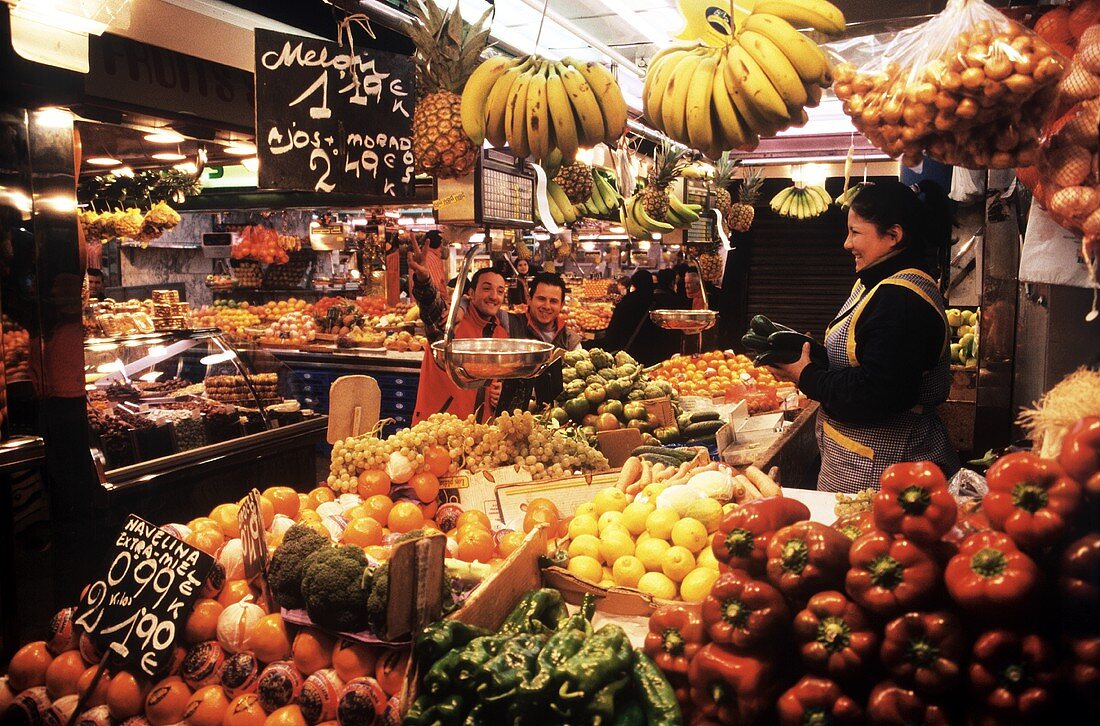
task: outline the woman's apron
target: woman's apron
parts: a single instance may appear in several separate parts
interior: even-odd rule
[[[892,464],[909,461],[934,461],[949,475],[959,468],[957,454],[951,445],[946,428],[934,409],[948,398],[951,382],[948,354],[949,340],[945,317],[944,322],[945,340],[939,361],[933,368],[923,373],[917,405],[912,409],[895,414],[873,425],[854,425],[842,423],[819,409],[816,431],[822,462],[817,489],[824,491],[853,493],[868,488],[878,488],[881,473]],[[933,278],[919,269],[905,269],[883,280],[867,293],[863,283],[858,280],[840,314],[827,329],[826,340],[830,370],[859,366],[855,333],[859,317],[880,285],[898,285],[908,288],[934,307],[940,316],[944,317],[944,301]]]

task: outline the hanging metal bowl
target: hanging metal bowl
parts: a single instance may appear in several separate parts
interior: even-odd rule
[[[654,310],[650,312],[650,317],[653,322],[665,329],[678,331],[687,334],[697,334],[714,326],[717,318],[717,312],[709,310]]]
[[[477,388],[492,380],[536,377],[561,356],[562,350],[551,344],[535,340],[504,338],[467,338],[448,341],[438,341],[432,345],[432,353],[436,364],[445,371],[457,385],[463,388]]]

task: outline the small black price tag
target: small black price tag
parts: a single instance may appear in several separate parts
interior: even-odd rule
[[[246,579],[251,581],[260,576],[266,577],[267,555],[267,546],[265,536],[265,529],[262,517],[259,491],[254,488],[245,499],[238,512],[238,521],[242,545]]]

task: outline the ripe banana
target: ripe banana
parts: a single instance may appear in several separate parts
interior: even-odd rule
[[[717,54],[711,54],[704,58],[698,65],[691,79],[686,102],[685,113],[686,130],[692,147],[699,149],[710,149],[713,141],[713,131],[710,112],[717,65]]]
[[[750,30],[743,30],[738,36],[738,41],[748,54],[758,63],[774,86],[788,108],[799,108],[805,105],[808,99],[807,91],[798,73],[783,51],[767,37]]]
[[[574,68],[566,65],[562,62],[557,62],[555,66],[561,78],[578,121],[578,138],[581,146],[592,146],[603,141],[605,133],[602,112],[599,105],[590,88],[581,73]]]
[[[486,104],[485,136],[494,147],[502,148],[507,145],[507,133],[506,116],[508,101],[512,87],[518,80],[533,60],[529,57],[522,63],[511,66],[497,81],[493,87]]]
[[[733,77],[740,86],[748,100],[755,108],[757,114],[769,122],[782,126],[790,120],[790,113],[786,104],[762,68],[738,42],[730,46],[728,69],[732,69]]]
[[[508,97],[505,115],[505,128],[507,132],[508,145],[513,154],[521,158],[525,158],[530,155],[530,147],[527,135],[526,113],[527,95],[527,90],[541,62],[536,62],[513,84]]]
[[[796,27],[809,27],[829,35],[836,35],[844,32],[846,24],[843,14],[838,8],[825,0],[765,0],[755,4],[754,13],[770,13],[786,20]]]
[[[551,147],[549,115],[546,88],[546,64],[533,75],[527,91],[526,110],[526,133],[532,155],[537,162],[547,157]]]
[[[769,203],[772,210],[776,212],[779,212],[783,204],[791,195],[795,190],[795,186],[791,186],[785,188],[775,195]]]
[[[587,82],[601,109],[604,128],[604,136],[602,140],[610,146],[614,145],[625,131],[627,119],[627,106],[617,82],[608,69],[596,62],[580,62],[567,57],[563,62],[576,68]]]
[[[575,158],[579,145],[577,128],[572,106],[556,65],[550,65],[546,85],[547,104],[557,147],[560,151],[564,160],[571,161]]]
[[[571,223],[577,219],[573,204],[569,202],[564,190],[554,181],[548,179],[547,186],[548,197],[553,200],[558,209],[562,211],[565,223]]]
[[[729,149],[754,147],[759,140],[756,131],[750,127],[736,109],[726,86],[723,69],[718,69],[714,83],[712,99],[712,120],[715,126],[715,153],[710,156],[715,159],[721,156],[721,152]],[[726,56],[724,52],[718,61],[724,65]]]
[[[666,87],[666,97],[662,104],[662,128],[667,135],[678,141],[688,141],[685,134],[686,114],[686,101],[690,87],[692,78],[703,58],[702,53],[693,53],[680,60],[672,71],[672,75]]]
[[[555,201],[552,195],[551,196],[548,192],[547,197],[548,206],[552,217],[556,225],[560,226],[564,224],[565,220],[564,214]]]
[[[770,39],[776,46],[782,50],[804,83],[819,83],[828,72],[829,64],[823,51],[811,40],[799,32],[786,21],[776,15],[758,12],[754,12],[745,21],[743,29],[758,33]]]
[[[495,84],[506,71],[518,63],[519,60],[499,56],[488,59],[478,66],[470,76],[463,88],[461,106],[461,118],[464,132],[477,146],[485,140],[486,112],[489,96]]]
[[[663,129],[662,111],[667,85],[674,69],[681,59],[692,53],[694,49],[677,48],[672,52],[654,59],[651,63],[647,72],[643,89],[643,108],[645,116],[653,125]]]
[[[634,201],[632,197],[628,202],[619,208],[619,215],[620,221],[630,237],[641,239],[649,239],[650,233],[639,226],[634,220],[629,211],[630,206]]]

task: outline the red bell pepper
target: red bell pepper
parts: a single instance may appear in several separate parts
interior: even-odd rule
[[[1025,634],[1004,630],[992,630],[981,635],[973,645],[969,677],[979,718],[1005,723],[1029,722],[1046,711],[1052,704],[1052,687],[1057,679],[1058,665],[1054,649],[1048,641],[1036,634]]]
[[[1023,615],[1025,606],[1029,605],[1037,591],[1039,574],[1037,566],[1027,555],[1020,551],[1008,536],[999,532],[982,532],[970,536],[961,544],[958,554],[950,560],[945,571],[945,581],[949,593],[956,602],[967,610],[984,615],[1015,616]]]
[[[850,568],[846,576],[845,585],[848,595],[863,608],[881,616],[890,617],[922,605],[933,595],[941,578],[941,569],[931,555],[903,536],[890,534],[876,530],[854,541],[849,552]]]
[[[699,717],[712,719],[724,724],[750,723],[759,718],[768,709],[774,689],[775,681],[773,667],[768,661],[738,655],[717,644],[711,643],[702,647],[691,662],[688,675],[691,699]]]
[[[880,478],[880,490],[874,497],[872,511],[876,527],[889,533],[900,534],[919,544],[928,544],[938,540],[952,528],[957,516],[957,505],[949,491],[942,472],[933,462],[919,462],[894,464],[886,469]]]
[[[1069,544],[1061,556],[1058,584],[1059,601],[1064,610],[1064,622],[1074,626],[1091,626],[1100,625],[1100,533],[1092,532]]]
[[[718,643],[731,646],[734,651],[750,651],[782,635],[790,624],[791,613],[782,594],[767,582],[753,579],[747,572],[734,569],[719,576],[710,593],[702,602],[702,620],[712,641]]]
[[[869,696],[867,706],[867,722],[875,726],[908,726],[912,724],[921,724],[925,726],[946,726],[951,722],[943,708],[937,704],[930,702],[912,690],[891,681],[885,681],[876,685]]]
[[[862,610],[839,591],[823,591],[812,596],[804,609],[794,618],[793,631],[803,663],[810,672],[844,682],[865,673],[876,659],[879,641],[876,631],[868,622]]]
[[[1079,485],[1065,474],[1057,462],[1025,452],[1017,452],[1000,457],[987,472],[989,490],[983,499],[983,509],[990,523],[995,529],[1005,532],[1025,552],[1038,552],[1067,540],[1074,524],[1082,511],[1083,495]]]
[[[850,540],[854,540],[874,529],[873,514],[869,511],[866,511],[847,515],[840,518],[831,526],[847,536]]]
[[[831,680],[807,675],[780,696],[777,705],[779,723],[788,726],[813,726],[819,724],[839,725],[863,723],[863,713],[858,703],[843,692],[837,683]]]
[[[1075,480],[1092,496],[1100,495],[1100,416],[1089,416],[1078,421],[1064,437],[1058,461],[1068,476]]]
[[[1069,670],[1069,682],[1085,705],[1095,711],[1100,711],[1100,636],[1094,636],[1070,640],[1069,647],[1072,658]]]
[[[816,592],[840,588],[848,565],[847,555],[851,542],[847,537],[829,526],[817,522],[805,521],[793,524],[776,531],[768,544],[766,569],[768,578],[792,603],[802,605]]]
[[[776,530],[799,521],[808,520],[810,516],[809,507],[795,499],[780,496],[754,500],[744,505],[734,508],[723,516],[713,540],[712,548],[717,559],[735,569],[741,569],[758,576],[764,574],[767,557],[766,553],[768,542]]]
[[[883,664],[892,675],[904,683],[912,685],[922,693],[932,694],[944,692],[958,684],[960,672],[960,660],[966,655],[960,620],[949,611],[934,612],[909,612],[889,622],[885,627],[880,654]]]
[[[685,606],[675,606],[663,606],[654,611],[649,620],[649,629],[644,642],[643,649],[666,674],[686,674],[690,660],[707,641],[704,626],[698,612]]]

